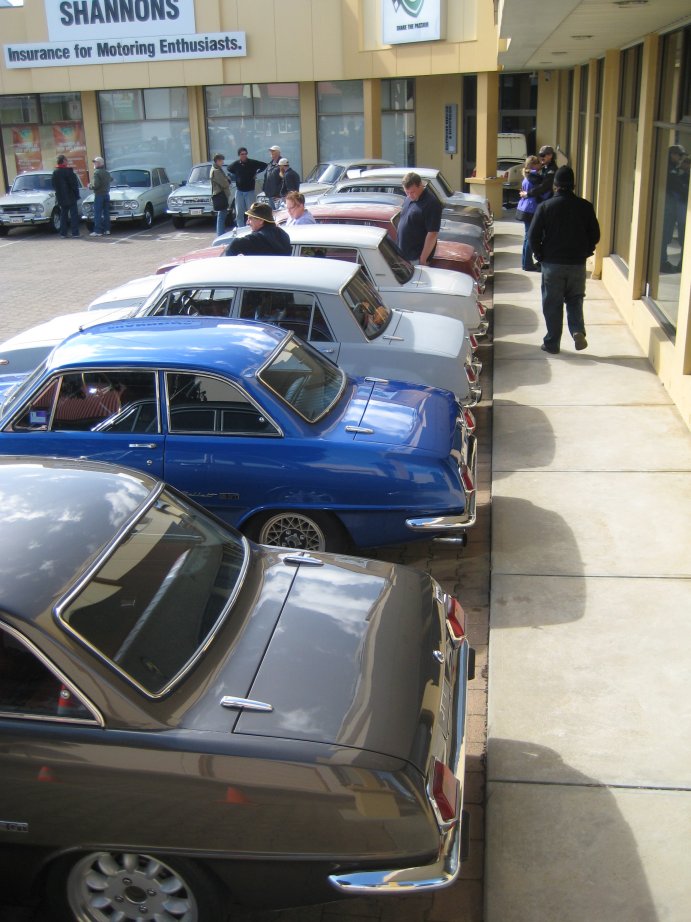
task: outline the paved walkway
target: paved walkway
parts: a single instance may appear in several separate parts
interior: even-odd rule
[[[499,222],[494,295],[495,328],[487,799],[486,808],[485,922],[683,922],[691,917],[691,877],[688,858],[691,819],[691,435],[599,281],[589,281],[585,311],[589,349],[577,354],[567,333],[558,356],[541,353],[540,275],[520,271],[521,227]]]

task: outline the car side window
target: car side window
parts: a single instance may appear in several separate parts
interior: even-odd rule
[[[229,381],[209,375],[169,372],[166,376],[166,384],[170,433],[182,434],[216,434],[242,436],[274,436],[279,434],[277,428],[240,388]]]
[[[153,311],[155,316],[202,316],[229,317],[232,311],[235,289],[227,288],[199,288],[195,289],[182,289],[169,292]]]
[[[62,375],[48,383],[34,398],[27,409],[12,424],[13,431],[107,431],[154,432],[159,430],[156,382],[156,376],[154,371],[140,372],[127,370],[109,369],[105,371],[88,370]]]
[[[244,292],[241,308],[241,317],[275,324],[281,328],[295,333],[306,341],[333,342],[334,338],[330,331],[323,313],[313,294],[302,292],[286,292],[278,290],[249,290]]]
[[[94,721],[94,716],[72,691],[66,687],[59,677],[52,672],[30,647],[8,630],[0,627],[0,713],[8,715],[35,718],[68,718]]]

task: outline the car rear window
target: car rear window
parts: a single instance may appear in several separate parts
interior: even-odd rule
[[[326,414],[338,400],[344,390],[347,380],[343,372],[336,366],[314,349],[304,345],[299,340],[291,339],[282,348],[259,373],[258,378],[296,412],[309,422],[315,422]]]
[[[350,280],[343,290],[343,296],[354,317],[367,339],[371,340],[376,338],[382,334],[391,320],[392,312],[381,300],[377,292],[360,271]]]
[[[202,650],[230,611],[245,572],[248,548],[244,538],[164,490],[123,536],[107,558],[57,613],[65,626],[136,686],[151,696],[159,696],[169,690],[200,656]]]

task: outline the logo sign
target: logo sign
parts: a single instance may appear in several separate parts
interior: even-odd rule
[[[50,42],[82,40],[155,37],[192,34],[196,31],[195,21],[194,0],[44,0]]]
[[[441,0],[382,0],[382,41],[386,44],[394,44],[438,40],[441,38]]]

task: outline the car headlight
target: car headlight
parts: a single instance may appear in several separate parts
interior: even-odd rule
[[[168,203],[169,207],[181,207],[182,205],[182,200],[179,198],[172,198],[168,200]]]
[[[133,211],[138,209],[139,206],[139,202],[135,200],[131,200],[124,203],[126,208]]]
[[[44,211],[43,205],[39,204],[34,204],[30,206],[30,211],[33,213],[38,214],[42,214]]]

